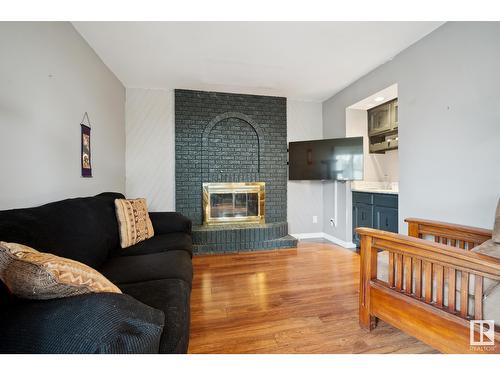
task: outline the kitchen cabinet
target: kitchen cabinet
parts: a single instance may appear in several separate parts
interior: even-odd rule
[[[353,227],[373,227],[373,206],[359,203],[353,206]],[[359,245],[359,239],[356,233],[354,231],[353,242]]]
[[[368,126],[369,148],[370,153],[384,153],[389,150],[393,150],[398,148],[398,100],[396,99],[391,101],[370,109],[367,111],[368,115]]]
[[[377,206],[375,206],[373,210],[374,216],[374,228],[386,231],[397,233],[398,231],[398,211],[396,208],[392,208]]]
[[[392,126],[391,121],[391,103],[386,103],[368,110],[368,132],[369,136],[379,134],[390,130]]]
[[[391,110],[390,108],[391,116],[391,129],[394,130],[398,128],[398,103],[397,99],[391,102]]]
[[[394,194],[389,194],[362,192],[353,192],[352,203],[353,201],[353,214],[352,218],[353,236],[353,241],[358,247],[361,241],[355,231],[356,227],[366,227],[373,228],[396,233],[398,232],[398,195]]]

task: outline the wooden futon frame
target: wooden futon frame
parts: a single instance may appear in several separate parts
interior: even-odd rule
[[[483,229],[434,221],[410,218],[405,220],[408,224],[408,236],[367,228],[355,229],[361,238],[361,262],[359,318],[360,325],[369,331],[376,327],[377,318],[384,321],[442,352],[449,353],[500,353],[500,334],[495,333],[496,346],[470,346],[470,320],[481,320],[483,316],[483,298],[474,298],[474,308],[473,317],[469,313],[469,281],[471,274],[475,277],[474,296],[483,296],[483,277],[500,281],[500,259],[467,251],[493,237],[492,231]],[[387,251],[389,255],[388,283],[377,279],[377,257],[380,251]],[[461,285],[459,298],[455,296],[456,277],[458,271]],[[444,304],[445,279],[448,283],[448,304]],[[476,341],[480,339],[478,329],[473,332]],[[460,311],[456,309],[456,298],[460,299]],[[423,282],[425,273],[425,286]]]

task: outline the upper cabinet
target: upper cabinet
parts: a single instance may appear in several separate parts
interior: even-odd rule
[[[397,99],[391,102],[391,119],[392,129],[397,129],[398,127],[398,101]]]
[[[391,129],[391,106],[389,102],[371,109],[368,112],[368,134],[371,135],[379,134],[387,131]]]
[[[370,153],[384,153],[388,150],[398,149],[398,103],[397,98],[391,101],[370,109],[368,111],[368,134],[370,141]]]

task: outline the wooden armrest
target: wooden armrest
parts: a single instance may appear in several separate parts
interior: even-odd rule
[[[493,279],[500,280],[500,259],[477,253],[471,252],[444,244],[429,241],[405,235],[382,231],[370,228],[357,228],[356,231],[361,237],[365,236],[371,239],[371,249],[386,250],[394,253],[408,256],[439,265],[484,276]]]
[[[459,232],[464,232],[479,235],[485,236],[491,238],[492,236],[492,230],[481,228],[450,223],[438,221],[430,220],[415,218],[408,218],[403,220],[409,224],[413,223],[421,225],[439,228],[444,228]]]
[[[436,242],[440,242],[465,249],[471,250],[474,247],[492,238],[492,230],[456,224],[437,221],[414,218],[408,218],[404,221],[408,223],[408,234],[413,237],[423,238],[425,236],[433,236],[435,241]]]

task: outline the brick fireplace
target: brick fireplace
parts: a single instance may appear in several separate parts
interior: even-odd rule
[[[186,90],[175,90],[176,196],[176,210],[189,217],[194,223],[193,238],[196,253],[235,251],[264,248],[296,246],[296,240],[288,235],[286,218],[287,184],[286,98]]]

